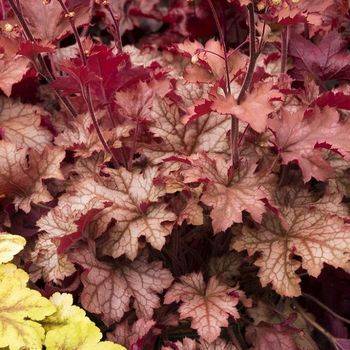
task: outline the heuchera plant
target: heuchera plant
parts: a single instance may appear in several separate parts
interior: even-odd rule
[[[16,257],[16,265],[0,265],[0,347],[11,349],[71,349],[119,349],[118,343],[131,350],[283,350],[350,349],[349,332],[350,302],[350,212],[350,102],[349,1],[338,0],[1,0],[0,71],[0,225],[11,258],[24,243],[18,235],[26,238],[25,250]],[[15,311],[5,282],[18,278],[11,292],[16,299],[27,293],[39,306]],[[13,332],[12,318],[25,330]],[[73,305],[68,291],[85,311]]]

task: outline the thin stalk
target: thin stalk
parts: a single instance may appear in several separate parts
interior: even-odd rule
[[[288,55],[288,50],[290,34],[290,26],[287,26],[283,28],[282,35],[281,58],[281,72],[282,74],[286,72],[287,59]],[[283,185],[286,178],[287,174],[288,167],[283,165],[281,175],[278,185],[278,186],[282,186]]]
[[[113,160],[113,162],[116,166],[118,164],[118,160],[117,159],[114,155],[112,151],[104,137],[99,126],[95,113],[91,97],[91,92],[88,84],[85,88],[85,94],[83,91],[83,98],[88,108],[90,116],[92,120],[93,124],[98,136],[100,141],[104,148],[106,152],[110,154]]]
[[[121,53],[122,51],[122,43],[120,31],[120,26],[119,17],[117,18],[114,14],[112,8],[111,8],[108,0],[104,0],[106,1],[103,1],[103,4],[109,13],[112,19],[114,27],[114,38],[116,47],[118,51],[118,53]]]
[[[261,35],[261,39],[258,46],[258,50],[257,50],[260,54],[264,45],[264,37],[266,29],[266,23],[264,20],[262,33]]]
[[[21,11],[19,9],[16,4],[13,0],[7,0],[10,5],[17,18],[20,23],[26,38],[31,42],[35,42],[35,39],[30,30],[25,19],[24,18]],[[35,65],[37,72],[49,83],[54,82],[55,78],[51,72],[44,59],[40,53],[36,56],[40,66],[40,68]],[[65,107],[72,117],[76,117],[77,113],[74,108],[72,104],[67,97],[63,96],[58,90],[54,88],[55,95],[61,102]]]
[[[290,37],[290,26],[288,25],[283,28],[282,35],[281,55],[281,72],[282,74],[286,72],[287,63],[288,53],[288,49]]]
[[[246,94],[250,87],[255,69],[256,61],[258,57],[255,46],[256,37],[255,34],[254,13],[254,9],[252,4],[247,5],[248,14],[249,36],[249,60],[248,69],[244,81],[237,99],[237,104],[240,104],[243,100]]]
[[[127,164],[127,169],[130,170],[132,169],[132,162],[136,151],[137,141],[139,134],[139,116],[138,114],[136,125],[135,131],[132,144],[131,150]]]
[[[197,49],[197,53],[203,53],[201,52],[208,53],[209,53],[220,58],[224,61],[225,61],[225,57],[210,50],[203,49],[199,49],[198,51]]]
[[[89,84],[86,84],[86,87],[82,86],[82,95],[84,100],[86,104],[95,129],[97,133],[98,137],[106,152],[110,154],[113,160],[115,166],[119,163],[105,139],[101,130],[97,119],[95,113],[91,96],[91,93]],[[79,49],[80,56],[82,61],[85,66],[87,65],[87,60],[78,31],[75,25],[74,20],[74,13],[70,12],[69,11],[65,4],[62,0],[57,0],[60,4],[65,13],[65,15],[68,19],[70,24],[76,41]]]
[[[247,125],[244,130],[242,134],[239,139],[238,144],[241,145],[241,143],[249,127],[249,125]]]
[[[319,300],[313,296],[309,294],[306,293],[302,293],[302,296],[311,300],[324,309],[333,316],[338,319],[344,322],[345,323],[350,324],[350,320],[338,314],[334,311],[324,304]]]
[[[237,104],[240,104],[243,100],[247,92],[250,88],[255,68],[256,62],[258,55],[256,52],[255,42],[256,40],[255,31],[254,12],[254,8],[252,4],[247,5],[248,14],[249,36],[249,60],[248,69],[243,82],[241,89],[237,98]],[[237,154],[235,156],[234,161],[238,163],[232,163],[234,164],[239,164],[239,158],[238,150],[240,142],[238,138],[239,134],[239,127],[238,120],[236,117],[235,120],[231,120],[231,130],[233,131],[232,144],[237,150]]]
[[[264,37],[266,29],[266,21],[264,21],[263,26],[262,34],[261,35],[261,39],[259,43],[257,52],[260,54],[264,45]],[[269,6],[266,6],[265,10],[265,14],[266,14],[269,8]]]
[[[2,15],[2,20],[5,20],[6,18],[6,12],[5,7],[4,0],[0,0]]]
[[[307,322],[311,325],[317,330],[325,336],[334,347],[336,349],[338,349],[337,343],[335,337],[325,329],[319,324],[315,321],[306,313],[304,309],[297,304],[295,304],[295,307],[297,311],[304,319]]]
[[[82,59],[84,65],[88,64],[87,63],[86,55],[85,55],[81,40],[76,26],[75,27],[74,16],[75,16],[74,12],[70,12],[66,5],[65,5],[64,1],[60,0],[57,0],[60,4],[65,13],[65,17],[69,19],[68,20],[72,29],[73,33],[77,43],[79,50],[81,59]]]
[[[207,0],[209,6],[213,15],[214,20],[218,31],[221,44],[223,48],[224,58],[225,63],[226,83],[226,92],[225,90],[226,95],[231,95],[230,81],[228,63],[227,49],[226,44],[225,37],[218,15],[214,5],[211,0]],[[238,169],[239,165],[239,153],[238,144],[239,126],[239,122],[237,118],[233,115],[231,115],[231,135],[230,139],[231,159],[232,169]]]
[[[29,40],[33,42],[35,41],[35,40],[21,12],[13,0],[7,0],[20,23],[27,38]]]

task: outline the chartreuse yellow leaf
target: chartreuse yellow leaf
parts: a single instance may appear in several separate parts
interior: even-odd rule
[[[27,273],[10,263],[4,264],[12,259],[25,245],[25,239],[19,236],[4,233],[0,233],[0,349],[13,350],[41,350],[44,343],[47,350],[126,350],[122,346],[109,342],[100,342],[102,335],[100,331],[86,315],[84,310],[74,305],[72,295],[55,293],[49,301],[38,292],[27,287],[29,277]]]
[[[119,345],[108,342],[100,342],[102,335],[100,331],[90,319],[86,315],[84,310],[78,307],[73,305],[73,297],[69,294],[63,294],[55,293],[50,300],[56,308],[56,312],[52,315],[45,319],[43,324],[47,332],[46,334],[45,345],[47,350],[125,350],[125,348]]]
[[[45,336],[45,330],[37,321],[41,321],[47,316],[55,312],[55,308],[51,302],[45,298],[38,292],[27,288],[28,275],[24,271],[20,270],[13,264],[0,265],[0,348],[8,347],[11,350],[18,350],[22,349],[35,350],[42,350],[42,342]]]
[[[11,279],[13,284],[17,282],[18,286],[26,287],[28,282],[29,278],[28,274],[23,270],[22,269],[18,269],[17,266],[11,263],[6,263],[8,264],[0,264],[0,281],[2,281],[5,279]]]
[[[0,233],[0,263],[5,263],[11,261],[16,254],[22,250],[26,242],[24,238],[20,236],[4,233]]]

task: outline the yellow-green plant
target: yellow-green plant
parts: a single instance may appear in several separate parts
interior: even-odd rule
[[[20,236],[4,233],[0,235],[0,349],[19,350],[41,350],[44,345],[46,350],[124,350],[122,346],[106,341],[101,342],[102,334],[98,328],[86,315],[84,310],[74,305],[72,295],[65,293],[54,293],[50,299],[45,298],[37,291],[28,288],[29,277],[27,273],[10,262],[16,253],[22,250],[25,244],[25,239]]]

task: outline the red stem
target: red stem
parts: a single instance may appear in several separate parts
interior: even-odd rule
[[[288,25],[284,27],[282,33],[282,37],[281,56],[281,72],[282,74],[286,72],[287,61],[288,55],[288,50],[290,35],[290,26]]]
[[[225,39],[224,33],[222,29],[218,15],[212,1],[208,0],[207,1],[212,12],[215,23],[218,31],[221,44],[223,48],[225,65],[226,79],[226,95],[231,95],[230,81],[228,63],[227,49]],[[231,135],[230,139],[231,159],[232,168],[234,169],[239,167],[239,153],[238,144],[239,126],[239,122],[237,118],[233,115],[231,115]]]
[[[58,1],[60,4],[65,13],[66,18],[67,17],[70,24],[79,49],[80,55],[84,65],[88,64],[87,63],[86,55],[85,55],[81,40],[76,26],[75,27],[74,17],[74,13],[70,12],[63,0],[58,0]]]
[[[255,35],[254,13],[254,9],[252,4],[247,5],[248,14],[249,36],[249,63],[247,72],[237,100],[237,104],[240,104],[243,100],[246,94],[250,87],[252,80],[255,68],[255,66],[258,55],[256,52],[255,43],[256,38]]]
[[[7,19],[6,18],[6,11],[4,3],[4,0],[0,0],[1,2],[2,19],[3,20]]]
[[[86,84],[84,92],[84,87],[82,87],[82,95],[86,104],[95,129],[100,141],[104,148],[106,152],[110,154],[113,160],[114,165],[116,166],[118,165],[118,161],[108,144],[103,135],[94,111],[89,84]],[[70,13],[64,2],[62,0],[58,0],[67,17],[69,20],[75,39],[77,43],[82,61],[85,66],[87,65],[87,60],[78,31],[75,25],[74,20],[74,14]]]
[[[120,27],[119,18],[118,18],[114,15],[113,11],[110,6],[107,0],[105,0],[103,3],[110,15],[112,19],[114,26],[114,33],[115,44],[119,54],[120,53],[122,52],[122,42],[120,32]]]
[[[21,12],[13,0],[8,0],[11,7],[22,27],[25,35],[28,41],[35,42],[35,39],[30,30]],[[54,81],[55,79],[44,59],[40,53],[36,55],[41,69],[36,68],[39,74],[44,77],[45,80],[50,83]],[[55,96],[60,100],[72,117],[76,117],[77,113],[68,98],[60,94],[60,92],[54,88]]]

